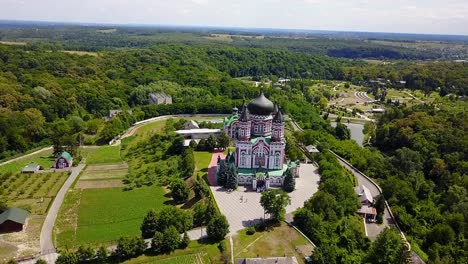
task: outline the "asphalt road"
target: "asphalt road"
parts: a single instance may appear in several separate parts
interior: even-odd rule
[[[338,156],[338,160],[342,166],[349,170],[354,175],[358,182],[358,186],[354,188],[357,194],[361,193],[360,192],[360,186],[363,185],[368,188],[371,193],[373,198],[376,199],[380,195],[381,191],[367,178],[350,166],[339,157]],[[389,211],[386,206],[384,213],[383,219],[383,223],[379,225],[375,223],[365,223],[366,232],[368,237],[373,241],[375,240],[378,235],[387,227],[395,223],[394,222]]]
[[[53,237],[52,233],[55,221],[57,217],[58,212],[63,202],[65,195],[70,187],[76,179],[82,170],[85,166],[85,164],[81,164],[71,170],[72,172],[59,191],[56,196],[52,204],[49,209],[48,213],[42,227],[40,238],[41,254],[55,252],[55,249],[53,243]]]
[[[373,197],[376,198],[381,192],[378,187],[374,184],[368,179],[359,172],[357,171],[338,156],[337,156],[339,163],[351,172],[356,178],[358,182],[358,186],[356,188],[356,193],[360,193],[359,186],[363,185],[367,187],[370,191]],[[365,223],[366,233],[371,240],[375,240],[378,234],[383,231],[384,228],[394,223],[393,219],[387,207],[386,209],[385,207],[383,223],[379,225],[375,223]],[[296,122],[292,121],[291,123],[294,130],[303,131]]]

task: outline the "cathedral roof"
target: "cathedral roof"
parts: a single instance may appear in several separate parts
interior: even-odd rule
[[[248,109],[251,114],[258,115],[270,115],[274,110],[274,106],[272,102],[264,96],[263,92],[261,92],[259,96],[258,96],[250,102],[247,106]]]

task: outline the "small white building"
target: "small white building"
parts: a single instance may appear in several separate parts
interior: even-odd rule
[[[380,108],[374,108],[370,111],[373,113],[383,113],[386,111],[384,109]]]
[[[186,139],[205,139],[209,138],[210,135],[217,137],[221,134],[221,129],[214,129],[198,128],[198,129],[178,130],[177,129],[176,134],[183,136]]]
[[[172,104],[172,97],[163,93],[159,92],[157,93],[151,93],[147,96],[149,97],[148,99],[150,104],[158,105],[165,104]]]
[[[374,200],[372,195],[370,191],[366,186],[362,185],[360,187],[359,199],[361,203],[361,207],[357,212],[362,215],[367,219],[371,219],[375,220],[377,213],[376,208],[372,207]]]

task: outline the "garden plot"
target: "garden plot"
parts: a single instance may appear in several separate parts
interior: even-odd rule
[[[105,188],[123,187],[122,179],[128,174],[128,165],[125,163],[117,163],[119,164],[98,165],[88,166],[81,176],[75,188],[82,189]]]

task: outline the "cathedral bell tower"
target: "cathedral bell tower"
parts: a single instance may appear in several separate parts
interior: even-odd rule
[[[272,124],[272,141],[276,142],[280,142],[283,140],[284,136],[284,119],[280,110],[279,110],[277,105],[275,103],[275,109],[274,116]]]
[[[251,122],[249,116],[248,110],[246,106],[244,105],[243,105],[239,119],[239,123],[238,138],[240,141],[246,141],[250,139],[251,133]]]

